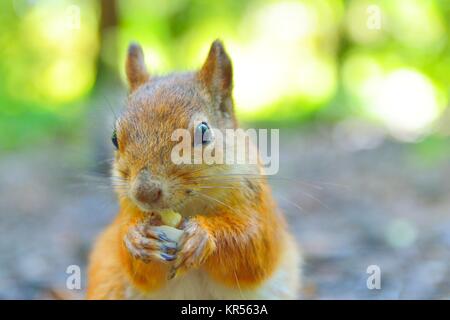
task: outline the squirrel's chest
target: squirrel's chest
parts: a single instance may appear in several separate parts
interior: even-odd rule
[[[234,288],[226,287],[210,278],[206,273],[200,270],[192,271],[181,277],[169,281],[166,286],[156,291],[146,293],[138,290],[130,284],[125,291],[125,299],[132,299],[141,300],[150,299],[169,300],[173,299],[182,300],[186,299],[193,300],[197,299],[202,300],[207,300],[211,299],[222,300],[259,299],[291,299],[296,298],[297,294],[298,279],[297,275],[296,264],[295,267],[287,266],[283,266],[269,279],[259,287],[249,290],[241,289],[239,285]]]
[[[140,291],[130,284],[126,289],[125,294],[125,299],[234,299],[232,298],[239,299],[239,293],[234,290],[225,287],[217,283],[200,270],[192,271],[178,278],[168,281],[164,287],[156,291],[153,291],[148,293]]]

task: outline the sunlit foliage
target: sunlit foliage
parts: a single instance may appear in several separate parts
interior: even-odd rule
[[[106,66],[123,78],[123,63],[127,45],[133,39],[143,45],[150,72],[161,74],[175,69],[185,70],[199,67],[213,38],[221,38],[233,59],[235,74],[235,95],[238,113],[244,120],[298,121],[310,119],[337,120],[349,117],[361,117],[378,123],[400,140],[413,140],[433,131],[434,125],[445,111],[449,101],[450,61],[449,37],[450,5],[448,1],[390,0],[359,1],[319,0],[314,1],[228,0],[213,1],[187,0],[117,1],[117,24],[99,33],[101,6],[99,1],[9,0],[0,2],[0,124],[10,130],[11,136],[4,140],[11,146],[39,133],[50,132],[62,118],[80,116],[89,104],[86,99],[95,94],[95,84],[100,63]]]

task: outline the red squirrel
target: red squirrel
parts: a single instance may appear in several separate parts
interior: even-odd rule
[[[130,90],[126,108],[115,124],[112,140],[116,150],[112,173],[120,205],[119,213],[114,220],[98,238],[91,254],[88,275],[87,298],[92,299],[296,299],[300,284],[300,255],[293,237],[288,231],[284,217],[277,207],[266,179],[259,164],[239,166],[232,164],[176,164],[171,161],[171,151],[177,142],[171,138],[172,131],[182,128],[194,133],[200,130],[203,134],[213,127],[221,130],[238,128],[232,95],[232,63],[221,42],[216,40],[212,44],[206,60],[199,71],[184,73],[176,73],[165,76],[151,76],[146,68],[142,48],[137,44],[130,44],[126,64],[126,73]],[[163,225],[155,213],[171,209],[182,215],[182,221],[175,227]]]

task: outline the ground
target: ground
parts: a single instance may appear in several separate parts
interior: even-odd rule
[[[353,136],[368,138],[352,140],[341,127],[317,127],[305,129],[282,129],[280,142],[280,173],[273,177],[269,177],[275,196],[289,221],[289,226],[299,242],[305,257],[303,298],[316,299],[367,299],[450,298],[450,196],[450,159],[447,154],[428,161],[415,145],[398,143],[381,135],[353,132]],[[19,152],[2,155],[0,159],[0,298],[53,298],[60,294],[67,297],[83,297],[86,259],[95,237],[112,218],[117,210],[117,204],[104,179],[90,178],[98,167],[98,156],[92,155],[92,149],[53,143],[32,147]],[[66,295],[66,270],[69,265],[80,265],[83,279],[82,289]],[[366,283],[368,276],[367,269],[372,264],[381,269],[381,289],[368,290]]]

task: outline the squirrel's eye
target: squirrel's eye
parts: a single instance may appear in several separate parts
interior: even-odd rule
[[[197,126],[195,134],[195,143],[200,144],[198,143],[204,144],[204,145],[209,143],[212,141],[213,137],[212,131],[209,126],[206,122],[202,122]]]
[[[112,134],[112,135],[111,139],[113,144],[116,149],[118,149],[118,140],[116,130],[114,130]]]

